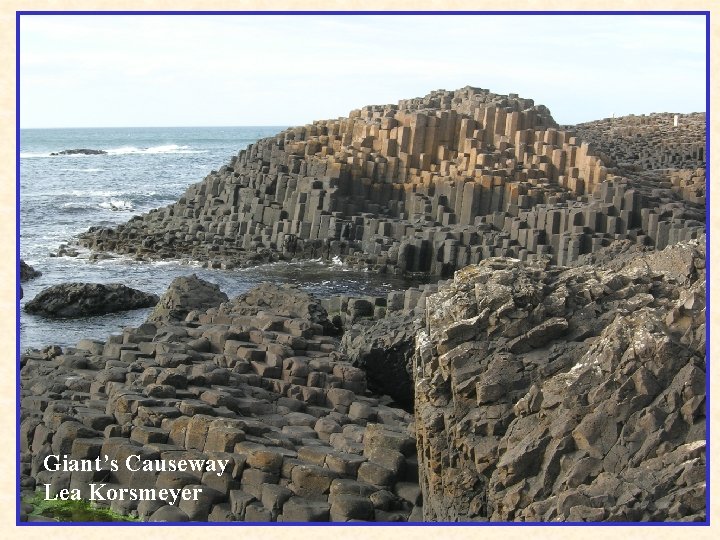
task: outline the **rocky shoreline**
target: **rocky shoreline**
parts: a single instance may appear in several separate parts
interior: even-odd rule
[[[351,267],[403,275],[422,274],[444,280],[379,297],[317,299],[295,287],[265,284],[231,300],[215,285],[191,276],[175,280],[145,323],[106,340],[26,352],[21,359],[21,487],[26,494],[47,485],[53,494],[75,488],[85,498],[93,481],[105,483],[104,489],[199,490],[199,499],[178,502],[107,500],[113,511],[151,521],[701,521],[705,519],[705,115],[680,115],[677,128],[667,114],[604,120],[559,128],[546,108],[529,100],[468,87],[384,106],[366,106],[344,118],[293,128],[254,144],[188,191],[177,203],[135,218],[115,228],[91,228],[78,242],[94,251],[130,254],[139,260],[187,258],[221,269],[299,258],[338,258]],[[227,470],[187,472],[47,471],[44,458],[64,454],[78,460],[139,456],[138,461],[227,460]]]
[[[92,228],[78,240],[92,250],[130,254],[139,259],[187,258],[204,262],[208,267],[229,268],[295,258],[339,258],[353,267],[398,274],[420,273],[447,278],[456,270],[490,257],[503,256],[533,261],[547,256],[555,264],[566,265],[621,238],[658,249],[698,237],[704,230],[704,193],[697,188],[704,184],[704,115],[680,115],[683,129],[668,127],[665,116],[642,117],[643,133],[662,128],[662,137],[632,137],[632,151],[612,159],[618,150],[601,134],[635,124],[636,116],[580,125],[577,132],[600,143],[600,151],[580,138],[573,128],[559,129],[546,108],[514,95],[504,96],[468,86],[455,92],[438,91],[420,99],[351,111],[349,117],[292,128],[251,145],[199,183],[190,187],[177,203],[135,218],[115,228]],[[666,162],[642,157],[677,148],[686,148],[688,153]],[[627,160],[637,155],[637,166],[627,167]],[[675,136],[675,147],[664,142]]]
[[[702,240],[629,258],[610,271],[597,266],[558,267],[497,257],[463,270],[422,297],[425,307],[387,311],[397,295],[385,300],[386,311],[368,309],[372,299],[347,299],[343,342],[323,305],[343,304],[337,299],[320,301],[292,286],[263,285],[231,301],[213,286],[195,278],[175,280],[147,323],[101,342],[83,341],[74,348],[51,347],[22,355],[21,452],[25,493],[48,484],[51,495],[73,488],[87,498],[90,483],[102,481],[110,491],[124,485],[145,489],[202,488],[201,500],[174,505],[112,500],[110,510],[152,521],[349,521],[481,521],[485,520],[572,521],[702,520],[704,515],[705,343],[705,254]],[[126,471],[47,472],[42,461],[50,454],[81,460],[139,455],[141,460],[227,459],[234,465],[224,474],[131,474]],[[357,303],[365,306],[358,318]]]
[[[201,487],[203,497],[177,506],[134,501],[113,501],[109,508],[123,514],[133,513],[150,521],[336,521],[355,520],[401,521],[422,519],[412,414],[387,405],[389,399],[367,396],[365,373],[344,360],[335,337],[323,334],[329,323],[320,302],[295,288],[269,285],[207,310],[191,310],[182,322],[155,315],[152,322],[110,338],[105,342],[82,341],[77,347],[26,353],[22,359],[21,485],[27,492],[47,483],[53,496],[63,489],[79,489],[83,497],[89,497],[89,483],[102,481],[108,490],[122,486],[150,489]],[[189,459],[229,459],[232,464],[221,476],[206,473],[138,474],[127,471],[49,472],[42,466],[47,455],[66,455],[78,461],[139,454],[141,461]],[[178,295],[172,288],[159,303]],[[276,298],[272,306],[264,301],[271,294]]]

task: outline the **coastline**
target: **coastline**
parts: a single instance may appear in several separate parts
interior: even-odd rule
[[[475,520],[654,520],[701,519],[705,511],[696,476],[704,466],[704,333],[705,317],[704,184],[699,122],[692,116],[685,137],[696,145],[690,154],[668,147],[631,166],[583,144],[572,132],[557,129],[547,109],[515,96],[500,96],[468,87],[390,106],[362,108],[341,119],[292,129],[255,144],[194,186],[176,203],[114,228],[91,229],[80,240],[87,248],[121,252],[145,259],[183,254],[219,269],[281,258],[315,258],[319,250],[372,273],[422,273],[449,280],[381,298],[303,299],[304,315],[292,310],[300,291],[261,302],[263,288],[165,326],[143,324],[100,343],[24,355],[25,387],[38,397],[28,399],[24,434],[25,466],[38,483],[37,459],[48,445],[73,452],[124,452],[139,446],[153,453],[227,452],[236,466],[219,487],[201,476],[191,479],[217,491],[202,504],[172,510],[116,504],[111,509],[179,520],[295,518],[464,521]],[[366,391],[373,377],[357,367],[368,351],[349,363],[350,344],[327,335],[311,313],[362,335],[393,316],[421,321],[408,357],[383,344],[380,350],[396,364],[391,386],[406,378],[415,389],[413,415]],[[673,468],[687,482],[656,497],[639,498],[634,512],[622,513],[640,465]],[[625,433],[588,413],[571,421],[556,411],[574,406],[555,389],[567,377],[579,411],[598,400],[618,422],[647,421],[647,432]],[[612,120],[657,151],[656,132],[672,134],[663,116]],[[38,375],[64,378],[75,369],[86,370],[77,385],[28,387]],[[651,368],[653,354],[663,349],[683,361]],[[462,480],[447,510],[439,503],[457,478]],[[616,443],[639,461],[607,456]],[[599,501],[597,491],[613,484],[618,496]],[[532,431],[538,417],[563,417]],[[67,418],[79,413],[76,403],[88,403],[81,422]],[[73,484],[72,475],[53,478],[54,485]],[[122,485],[135,480],[127,471],[114,479]],[[653,447],[636,447],[639,437],[650,437]],[[682,378],[693,391],[675,395]],[[664,168],[678,157],[681,174]],[[621,374],[633,381],[633,387],[614,382]],[[625,328],[639,332],[614,343]],[[635,363],[624,362],[635,342]],[[590,390],[595,384],[608,389],[606,396]],[[237,416],[259,418],[258,423],[239,421]],[[594,359],[612,357],[596,370]],[[545,354],[557,364],[541,366]],[[553,484],[549,471],[565,479]],[[667,411],[659,403],[677,400]]]

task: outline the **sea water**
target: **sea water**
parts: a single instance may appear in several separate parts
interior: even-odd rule
[[[189,185],[201,181],[212,170],[217,170],[241,150],[261,138],[274,135],[285,127],[251,127],[27,129],[21,130],[19,145],[20,179],[20,257],[42,273],[40,277],[22,284],[24,297],[20,302],[20,342],[22,350],[53,344],[72,347],[82,338],[104,339],[128,326],[137,326],[145,320],[151,309],[142,309],[79,319],[48,319],[23,312],[21,307],[46,287],[65,282],[118,283],[161,295],[176,276],[193,274],[215,283],[231,298],[264,281],[296,284],[321,297],[337,294],[360,295],[377,295],[409,287],[412,283],[396,277],[346,269],[339,261],[298,261],[267,264],[252,268],[232,270],[215,270],[177,261],[141,262],[125,256],[91,262],[88,250],[80,249],[77,257],[53,257],[61,244],[68,243],[91,226],[113,226],[125,222],[134,216],[175,202]],[[64,150],[81,148],[107,151],[101,155],[50,155]]]

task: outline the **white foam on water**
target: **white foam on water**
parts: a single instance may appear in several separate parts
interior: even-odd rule
[[[133,146],[125,146],[117,148],[109,149],[107,151],[109,155],[143,154],[188,154],[207,153],[203,150],[193,150],[187,145],[168,144],[144,148],[140,148]]]
[[[21,152],[20,154],[20,158],[25,158],[44,157],[49,157],[48,153],[27,152]]]
[[[73,202],[70,202],[62,204],[61,208],[67,210],[84,210],[94,208],[93,204]]]
[[[135,209],[131,201],[124,200],[120,199],[112,199],[109,201],[103,202],[98,205],[102,208],[109,209],[115,211],[129,211]]]
[[[119,196],[123,194],[123,192],[116,190],[71,190],[71,195],[78,197],[115,197]]]

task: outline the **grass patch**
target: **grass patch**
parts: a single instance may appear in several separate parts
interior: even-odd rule
[[[82,500],[77,501],[73,500],[64,501],[60,500],[45,500],[44,491],[38,490],[33,496],[25,498],[24,502],[33,506],[33,510],[28,515],[50,518],[63,522],[135,522],[140,521],[139,518],[122,515],[105,508],[100,508],[88,501]]]

